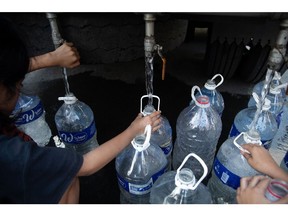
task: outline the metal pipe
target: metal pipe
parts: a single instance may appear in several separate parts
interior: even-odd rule
[[[54,44],[56,50],[61,44],[63,44],[64,41],[60,34],[57,22],[57,15],[54,13],[46,13],[46,17],[48,18],[51,28],[53,44]]]

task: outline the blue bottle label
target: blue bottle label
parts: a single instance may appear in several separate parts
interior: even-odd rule
[[[269,140],[261,140],[262,144],[263,147],[268,150],[271,146],[272,140],[273,139]]]
[[[236,127],[234,123],[233,123],[232,127],[230,131],[229,137],[233,137],[238,135],[241,133],[239,131]]]
[[[163,147],[161,147],[161,148],[165,155],[167,155],[172,151],[173,147],[173,146],[171,143],[170,145]]]
[[[84,143],[90,139],[95,135],[96,131],[95,121],[93,121],[90,126],[83,130],[78,132],[72,132],[58,131],[59,136],[64,143],[73,144],[80,144]]]
[[[149,193],[154,183],[158,178],[160,176],[165,172],[166,168],[165,166],[163,169],[153,175],[152,176],[146,183],[142,184],[136,184],[130,183],[127,181],[117,173],[117,177],[119,185],[125,190],[130,193],[136,195],[143,195]]]
[[[288,166],[288,151],[287,151],[283,160],[284,160],[284,164],[285,164],[287,168]]]
[[[282,110],[276,117],[276,120],[278,128],[279,128],[280,125],[283,112]]]
[[[217,157],[215,157],[215,159],[213,167],[215,173],[219,180],[221,180],[222,183],[236,190],[240,185],[240,180],[241,178],[237,175],[228,170],[225,166],[222,165],[220,161],[219,161]]]
[[[37,119],[42,115],[44,111],[43,106],[41,101],[40,101],[37,106],[36,105],[33,109],[20,113],[17,117],[17,118],[15,122],[15,125],[18,126],[29,123],[36,120]]]

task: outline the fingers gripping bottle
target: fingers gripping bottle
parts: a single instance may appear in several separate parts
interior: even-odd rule
[[[158,145],[161,148],[165,155],[168,161],[168,165],[167,170],[171,170],[172,158],[171,160],[172,155],[171,154],[173,149],[172,136],[172,129],[168,120],[165,116],[161,115],[161,121],[160,128],[157,130],[151,133],[150,143],[154,143]],[[154,95],[145,95],[141,97],[140,104],[140,112],[145,116],[150,114],[155,111],[155,109],[153,105],[148,103],[144,108],[144,110],[142,109],[143,99],[147,97],[152,97],[157,99],[158,101],[158,111],[160,108],[160,99],[158,96]]]
[[[159,146],[150,142],[151,132],[151,125],[147,125],[145,129],[145,133],[135,137],[131,143],[131,145],[127,146],[116,158],[115,164],[119,188],[120,188],[120,204],[149,204],[150,191],[154,183],[157,179],[160,176],[166,171],[167,165],[167,160],[163,152]]]
[[[255,123],[255,127],[259,133],[262,142],[264,147],[267,149],[269,149],[271,145],[272,140],[276,134],[278,129],[278,127],[275,116],[270,112],[271,103],[270,102],[267,98],[265,98],[264,103],[262,107],[259,111],[260,101],[258,97],[254,92],[253,96],[257,102],[256,104],[257,106],[252,107],[248,107],[238,112],[234,119],[233,125],[232,125],[230,130],[229,137],[233,137],[238,135],[242,132],[248,131],[254,123],[254,118],[256,114],[256,112],[260,112],[259,116]]]
[[[215,89],[218,87],[223,83],[224,79],[222,75],[220,74],[215,74],[212,79],[208,79],[204,86],[205,87],[201,89],[201,93],[204,95],[208,96],[209,98],[210,103],[219,114],[221,118],[224,108],[224,101],[223,97],[220,92]],[[218,84],[215,83],[215,79],[218,77],[222,78]],[[199,91],[196,95],[196,97],[200,95],[200,93]],[[193,102],[192,100],[191,102]]]
[[[12,114],[15,119],[15,124],[17,128],[23,132],[28,135],[36,142],[38,146],[42,147],[46,146],[49,142],[52,135],[50,128],[45,120],[45,111],[42,103],[39,97],[35,95],[27,95],[20,93],[16,106]]]
[[[193,152],[203,159],[208,168],[208,175],[211,170],[214,158],[219,137],[220,137],[222,129],[222,122],[220,116],[212,106],[210,106],[209,98],[205,95],[201,95],[195,98],[195,89],[201,92],[198,86],[194,86],[191,91],[192,98],[195,102],[187,107],[182,111],[178,117],[176,124],[176,138],[173,152],[172,161],[173,169],[176,170],[180,166],[186,155]],[[188,167],[193,167],[193,172],[198,180],[202,175],[202,167],[196,160],[190,160],[184,165]]]
[[[73,149],[83,155],[87,153],[93,149],[99,146],[97,139],[97,132],[93,112],[89,106],[84,103],[80,101],[71,93],[63,97],[59,97],[58,100],[64,100],[63,104],[58,110],[55,115],[55,121],[59,136],[61,140],[64,144],[66,149],[67,148]]]
[[[150,203],[153,204],[212,204],[212,198],[210,192],[206,186],[200,182],[206,177],[208,170],[206,165],[202,159],[194,153],[189,153],[185,158],[180,167],[175,171],[170,171],[165,173],[157,179],[155,183],[152,187],[150,195]],[[196,179],[193,172],[190,168],[182,168],[188,159],[192,156],[196,158],[203,167],[203,174],[199,180]]]
[[[261,174],[250,166],[247,161],[245,157],[240,153],[240,149],[241,150],[248,152],[242,148],[241,145],[247,143],[251,143],[255,145],[261,145],[260,137],[258,132],[254,130],[250,130],[247,132],[243,132],[236,137],[232,137],[227,139],[221,146],[218,151],[214,161],[211,178],[208,181],[207,185],[212,195],[213,203],[218,204],[231,204],[236,203],[236,191],[240,184],[240,178],[247,176],[252,176]]]

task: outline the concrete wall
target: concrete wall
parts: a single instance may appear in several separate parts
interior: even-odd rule
[[[62,38],[75,44],[81,56],[81,64],[96,64],[107,63],[124,62],[129,61],[143,57],[144,53],[145,22],[142,13],[57,13],[57,18],[58,24]],[[52,42],[50,25],[45,13],[9,13],[4,15],[9,17],[14,21],[19,24],[20,28],[26,33],[25,37],[28,42],[31,55],[38,55],[54,49],[53,42]],[[155,35],[156,43],[162,46],[164,53],[177,47],[183,42],[185,38],[188,21],[184,19],[172,19],[167,15],[156,15],[155,28]]]

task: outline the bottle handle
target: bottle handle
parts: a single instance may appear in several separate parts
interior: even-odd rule
[[[193,101],[194,99],[194,101],[197,106],[201,106],[201,105],[197,100],[195,96],[195,91],[198,90],[201,96],[203,95],[199,87],[197,86],[193,86],[191,90],[191,96]]]
[[[247,153],[251,155],[251,153],[247,150],[242,147],[242,146],[237,143],[237,141],[240,137],[242,134],[244,137],[244,132],[241,132],[233,141],[233,143],[239,150]]]
[[[215,81],[214,80],[215,78],[219,76],[221,79],[218,84],[217,84],[215,88],[216,88],[222,84],[224,80],[223,76],[221,74],[217,74],[213,76],[211,80]]]
[[[135,149],[140,152],[146,149],[150,146],[150,141],[152,128],[151,125],[146,125],[145,129],[144,134],[146,134],[146,137],[144,143],[139,144],[135,141],[135,137],[132,141],[131,144],[133,145],[134,149]]]
[[[158,106],[157,111],[161,110],[160,109],[160,98],[158,96],[150,94],[151,95],[143,95],[140,100],[140,111],[144,116],[143,107],[143,103],[142,102],[144,98],[148,97],[152,97],[158,99]]]
[[[196,183],[192,185],[188,185],[188,187],[187,189],[195,190],[197,187],[202,181],[206,176],[208,172],[208,170],[207,166],[203,160],[197,155],[194,153],[189,153],[184,159],[182,163],[178,169],[177,168],[177,172],[175,176],[175,182],[176,186],[180,186],[178,187],[184,186],[178,180],[179,173],[181,169],[189,158],[192,156],[197,159],[202,166],[203,168],[203,174],[200,179]]]

